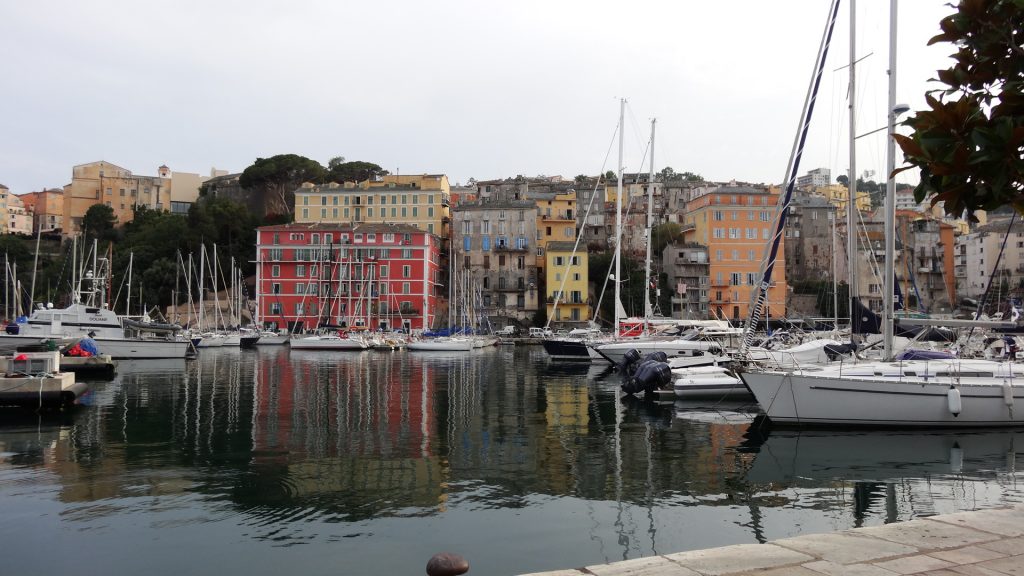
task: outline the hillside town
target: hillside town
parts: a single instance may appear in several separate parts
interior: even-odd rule
[[[361,181],[303,183],[274,194],[265,187],[242,186],[242,174],[212,169],[208,175],[173,171],[164,164],[148,177],[103,160],[71,167],[71,182],[62,187],[21,193],[0,185],[3,233],[31,237],[41,233],[66,239],[81,235],[83,218],[94,205],[108,206],[119,225],[131,223],[138,207],[185,216],[192,206],[212,198],[231,199],[261,217],[284,213],[283,223],[260,227],[252,251],[256,274],[248,279],[251,319],[267,329],[307,330],[324,323],[385,329],[425,330],[459,323],[459,310],[470,308],[493,327],[534,325],[542,317],[557,329],[573,329],[601,319],[599,305],[610,279],[589,277],[588,261],[615,248],[617,193],[622,189],[622,259],[650,266],[646,294],[654,309],[644,311],[640,302],[624,302],[629,313],[687,319],[721,319],[737,324],[746,319],[779,210],[780,184],[711,182],[667,168],[657,173],[629,173],[597,177],[519,176],[452,184],[444,173],[412,175],[379,173]],[[917,203],[909,186],[897,188],[897,280],[909,311],[951,315],[983,294],[992,276],[1004,298],[1024,284],[1024,230],[1015,233],[995,271],[995,258],[1010,215],[979,213],[977,224],[945,217],[940,209]],[[845,300],[833,297],[849,276],[846,252],[847,178],[820,167],[799,176],[785,225],[784,266],[778,265],[768,294],[766,318],[812,319],[845,314]],[[856,207],[862,228],[856,291],[871,310],[881,311],[884,296],[877,270],[883,253],[879,184],[859,180]]]

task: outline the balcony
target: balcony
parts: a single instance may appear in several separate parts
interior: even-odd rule
[[[555,221],[560,222],[571,221],[575,221],[574,216],[569,213],[564,212],[560,213],[546,215],[548,214],[541,215],[541,221]]]
[[[525,253],[529,251],[529,244],[524,244],[521,248],[517,248],[514,244],[505,243],[503,244],[495,244],[492,249],[496,252],[512,252]]]

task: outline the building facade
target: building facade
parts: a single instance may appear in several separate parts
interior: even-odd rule
[[[362,327],[387,330],[397,329],[420,330],[436,327],[441,300],[440,238],[408,225],[392,224],[329,224],[295,223],[259,228],[257,234],[257,264],[256,295],[258,323],[266,327],[301,331],[324,327]]]
[[[20,196],[26,210],[32,213],[33,221],[33,232],[41,230],[45,232],[60,229],[63,224],[63,190],[57,189],[50,189],[41,191],[27,193]]]
[[[688,203],[684,224],[693,226],[685,232],[687,240],[707,247],[709,260],[709,315],[713,318],[740,322],[748,317],[753,291],[760,283],[761,263],[772,244],[779,193],[778,188],[731,183],[727,185],[707,186]],[[786,316],[786,289],[784,240],[780,246],[763,318],[778,318]]]
[[[560,328],[572,328],[585,324],[590,318],[590,300],[588,290],[588,254],[585,246],[576,246],[575,242],[570,241],[548,242],[545,255],[546,263],[546,310],[549,323]]]
[[[357,183],[315,185],[307,183],[295,191],[295,204],[294,211],[296,223],[345,223],[350,225],[376,223],[390,223],[414,226],[425,232],[445,238],[449,237],[447,225],[450,221],[450,189],[446,175],[397,176],[387,175],[376,180]]]
[[[26,210],[23,202],[19,196],[13,195],[8,195],[7,200],[7,212],[8,216],[7,220],[6,233],[24,235],[31,235],[33,232],[32,216],[31,212]]]
[[[483,200],[476,202],[464,202],[453,208],[452,245],[452,270],[457,279],[468,275],[467,283],[470,289],[479,293],[481,306],[494,326],[529,322],[538,309],[541,290],[538,268],[537,224],[538,220],[538,207],[534,202],[522,200],[516,201]]]
[[[7,214],[8,199],[11,195],[8,187],[0,183],[0,214]],[[0,221],[0,233],[8,233],[8,218],[4,218],[2,223]]]
[[[662,252],[662,267],[669,283],[667,289],[671,290],[671,317],[683,319],[708,319],[710,299],[709,294],[710,287],[709,264],[707,247],[697,244],[676,244],[668,244]]]
[[[135,176],[131,171],[104,161],[98,161],[73,167],[72,182],[64,187],[63,225],[62,230],[66,236],[80,235],[82,218],[93,205],[104,204],[112,209],[119,225],[133,220],[136,207],[143,206],[155,210],[169,211],[171,206],[170,180],[159,176]]]

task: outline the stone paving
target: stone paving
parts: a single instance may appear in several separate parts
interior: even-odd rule
[[[949,514],[881,526],[855,529],[831,534],[815,534],[777,540],[764,544],[746,544],[641,558],[582,568],[530,574],[524,576],[735,576],[748,575],[777,576],[887,576],[913,574],[928,576],[1024,576],[1024,506],[1010,508]]]

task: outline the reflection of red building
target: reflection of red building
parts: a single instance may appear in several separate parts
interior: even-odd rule
[[[431,327],[438,307],[440,241],[438,237],[408,225],[380,224],[309,224],[305,223],[262,227],[258,229],[256,298],[259,321],[265,326],[277,328],[306,329],[327,325],[393,329],[397,328],[422,329]]]

